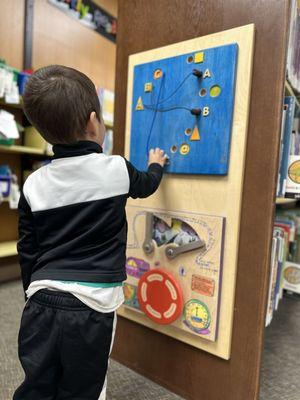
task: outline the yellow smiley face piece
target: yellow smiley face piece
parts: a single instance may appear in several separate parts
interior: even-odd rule
[[[186,143],[183,143],[180,148],[180,154],[185,155],[187,155],[188,154],[190,150],[190,146]]]

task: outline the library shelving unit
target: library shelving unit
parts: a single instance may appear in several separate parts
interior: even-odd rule
[[[288,79],[285,79],[285,88],[284,92],[286,96],[291,96],[295,98],[295,117],[299,115],[300,111],[300,94],[296,92],[296,91],[289,82]],[[298,205],[300,199],[294,198],[277,197],[276,200],[276,205],[279,206],[283,206],[288,205],[289,207],[292,205]]]
[[[17,256],[18,222],[18,215],[17,210],[9,208],[9,203],[7,198],[0,205],[0,219],[1,223],[0,236],[0,282],[20,276],[20,270],[17,261]],[[23,170],[28,167],[28,163],[37,160],[44,160],[51,157],[52,153],[39,148],[24,146],[24,141],[22,127],[20,130],[20,138],[12,145],[0,145],[0,164],[5,164],[9,165],[18,178],[18,182],[22,188],[23,182]],[[4,109],[14,114],[16,122],[20,127],[29,125],[27,120],[23,112],[22,101],[18,104],[9,104],[0,99],[0,109]],[[111,123],[105,121],[106,128],[112,129],[113,127]]]
[[[17,260],[17,248],[16,248],[18,236],[18,215],[16,209],[10,209],[8,199],[5,199],[0,205],[0,219],[1,223],[0,238],[0,282],[20,276],[20,272]],[[51,154],[47,154],[46,151],[37,148],[24,146],[23,136],[24,130],[19,128],[20,138],[16,140],[13,145],[0,145],[0,164],[7,164],[17,176],[19,185],[22,186],[23,182],[23,170],[28,161],[41,160],[48,158]],[[7,103],[2,99],[0,102],[0,109],[4,109],[13,114],[19,127],[29,124],[23,112],[22,101],[18,104],[11,104]]]
[[[124,127],[126,123],[126,106],[128,59],[130,55],[249,24],[255,23],[255,42],[249,122],[246,150],[245,172],[242,190],[242,205],[238,253],[238,265],[234,306],[234,317],[230,360],[226,361],[122,317],[119,318],[113,357],[119,361],[189,400],[204,398],[208,400],[257,400],[259,396],[259,380],[265,328],[265,321],[269,283],[271,246],[276,203],[292,204],[290,199],[276,199],[283,96],[293,90],[286,78],[286,65],[291,9],[291,1],[257,0],[245,0],[241,2],[234,0],[208,2],[171,0],[142,0],[138,2],[120,1],[118,7],[118,28],[115,111],[114,124],[115,141],[114,152],[120,154],[124,151]]]

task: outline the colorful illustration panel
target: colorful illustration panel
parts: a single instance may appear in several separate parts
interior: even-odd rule
[[[130,160],[139,170],[147,170],[147,155],[150,148],[161,147],[169,156],[169,163],[165,171],[170,173],[226,175],[228,170],[234,102],[235,84],[238,49],[237,43],[223,46],[215,47],[147,63],[134,66],[131,131]]]

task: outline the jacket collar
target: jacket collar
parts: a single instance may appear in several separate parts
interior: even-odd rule
[[[70,145],[58,144],[53,145],[53,150],[54,154],[53,159],[63,158],[67,157],[87,155],[93,153],[102,153],[102,147],[98,144],[97,143],[92,141],[85,140],[83,141],[79,141],[75,143]]]

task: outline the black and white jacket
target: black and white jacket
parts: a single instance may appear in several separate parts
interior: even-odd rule
[[[162,177],[163,168],[158,164],[151,164],[146,172],[137,171],[127,160],[120,156],[106,156],[99,145],[90,141],[81,141],[74,145],[55,145],[53,160],[30,175],[25,183],[19,204],[19,235],[18,250],[24,290],[28,288],[30,282],[43,279],[97,282],[120,282],[126,279],[125,260],[127,229],[125,207],[128,196],[135,198],[150,196],[158,187]]]

